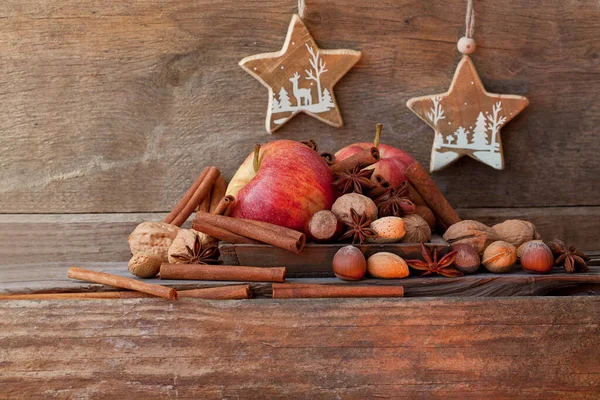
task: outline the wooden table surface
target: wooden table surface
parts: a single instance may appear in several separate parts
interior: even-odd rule
[[[445,278],[411,278],[391,281],[369,280],[373,284],[404,284],[407,296],[448,296],[395,299],[270,300],[270,284],[252,284],[259,299],[228,301],[141,299],[116,300],[6,301],[0,302],[0,398],[56,397],[61,398],[243,398],[362,399],[366,398],[549,399],[594,399],[600,397],[600,296],[537,297],[552,290],[599,293],[600,266],[594,264],[588,274],[531,275],[522,272],[506,275],[478,274],[456,280]],[[0,266],[0,291],[6,293],[106,290],[110,288],[65,278],[69,263],[39,264]],[[126,263],[88,263],[84,267],[126,275]],[[167,281],[149,280],[180,288],[222,285],[229,282]],[[312,278],[322,283],[341,283],[334,278]]]
[[[172,302],[156,299],[77,301],[4,301],[0,310],[0,385],[3,398],[171,398],[245,398],[360,399],[371,398],[544,399],[596,399],[600,394],[600,296],[549,297],[413,299],[281,300],[209,301],[188,299]]]

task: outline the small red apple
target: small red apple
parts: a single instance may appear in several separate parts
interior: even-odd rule
[[[380,153],[380,160],[373,165],[367,168],[375,170],[373,176],[380,175],[390,183],[391,187],[398,187],[406,178],[404,172],[407,166],[416,161],[408,152],[392,146],[384,144],[379,144],[379,137],[381,133],[381,127],[378,123],[376,137],[374,142],[366,142],[354,143],[339,150],[335,155],[336,160],[340,161],[353,155],[363,150],[374,146],[378,148]]]
[[[331,184],[333,176],[330,168],[317,152],[302,143],[289,140],[277,140],[261,146],[256,161],[254,153],[250,154],[238,169],[228,186],[227,194],[235,196],[237,201],[230,216],[235,217],[263,221],[301,231],[315,212],[331,208],[334,198]],[[257,163],[255,171],[255,160]]]

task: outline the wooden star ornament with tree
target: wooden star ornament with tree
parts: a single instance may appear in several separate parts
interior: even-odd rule
[[[240,61],[240,66],[268,88],[269,98],[266,120],[266,128],[269,133],[273,133],[297,114],[303,112],[319,120],[335,127],[342,127],[343,121],[333,90],[334,85],[357,63],[361,56],[359,51],[342,49],[336,50],[323,50],[319,48],[299,16],[294,15],[289,26],[287,35],[282,49],[278,52],[259,54],[247,57]]]
[[[435,136],[431,154],[430,171],[434,172],[443,168],[465,155],[500,170],[504,168],[503,150],[499,130],[522,111],[529,103],[527,98],[517,95],[494,94],[486,91],[469,56],[464,55],[457,68],[449,90],[445,93],[413,98],[407,102],[407,107],[435,130]]]

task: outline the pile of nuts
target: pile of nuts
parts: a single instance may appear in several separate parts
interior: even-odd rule
[[[509,220],[491,227],[473,220],[465,220],[452,225],[442,237],[451,245],[451,257],[454,261],[445,260],[452,270],[459,275],[476,273],[482,264],[487,271],[494,273],[509,273],[520,260],[522,270],[531,273],[550,273],[555,265],[563,266],[567,272],[587,272],[587,255],[577,251],[573,246],[567,248],[563,242],[557,239],[544,243],[531,222],[520,220]],[[333,270],[338,278],[346,280],[358,280],[363,278],[367,272],[372,276],[378,278],[403,278],[409,276],[409,265],[414,268],[411,259],[407,262],[397,255],[383,252],[374,254],[366,260],[362,252],[354,246],[346,246],[338,251],[333,260]],[[426,260],[429,255],[422,256],[429,264],[433,272],[435,272],[436,258],[432,263]],[[409,222],[411,215],[404,217],[405,226]]]
[[[216,239],[192,229],[183,229],[171,224],[162,222],[143,222],[137,226],[128,239],[132,256],[128,265],[129,271],[134,275],[141,278],[152,278],[158,274],[162,263],[214,263],[219,256]]]

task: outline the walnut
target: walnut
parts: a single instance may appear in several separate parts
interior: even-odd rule
[[[150,254],[142,253],[138,253],[133,255],[128,264],[128,268],[131,273],[136,276],[142,278],[151,278],[155,276],[159,273],[162,262],[162,260],[159,256]]]
[[[402,242],[409,243],[428,243],[431,239],[432,233],[430,227],[427,222],[424,218],[417,214],[410,214],[403,217],[406,234],[402,239]]]
[[[517,248],[526,242],[541,238],[537,232],[535,227],[530,221],[518,220],[514,219],[512,220],[508,220],[502,223],[494,225],[491,229],[504,241],[510,243]]]
[[[372,221],[376,220],[378,215],[378,208],[372,199],[357,193],[349,193],[338,198],[334,203],[331,210],[340,220],[346,224],[351,224],[352,222],[351,210],[352,208],[360,215],[366,215],[366,218]]]
[[[167,262],[168,249],[180,230],[177,226],[161,222],[143,222],[137,226],[129,236],[128,240],[132,254],[143,253],[159,256],[163,262]]]
[[[500,237],[489,227],[477,221],[469,220],[464,220],[450,226],[443,236],[444,240],[451,244],[458,243],[465,243],[469,244],[477,250],[480,255],[482,255],[486,248],[492,243],[500,240]]]
[[[199,264],[204,264],[216,261],[219,256],[217,239],[192,229],[181,229],[173,241],[168,250],[168,263]]]

